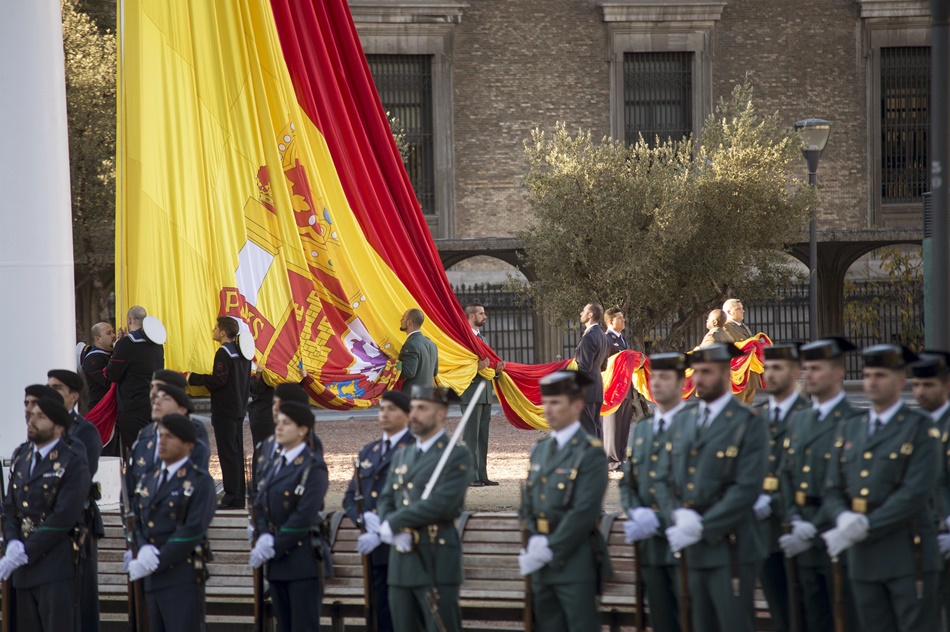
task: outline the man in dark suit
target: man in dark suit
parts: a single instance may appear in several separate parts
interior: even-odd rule
[[[111,386],[111,382],[106,378],[105,371],[111,357],[116,339],[115,333],[111,323],[101,322],[93,326],[91,330],[93,341],[92,345],[88,347],[81,360],[81,367],[88,386],[88,405],[86,410],[93,409],[105,395]]]
[[[375,521],[373,516],[366,516],[366,513],[377,514],[377,503],[386,483],[392,457],[396,449],[414,444],[415,439],[408,428],[408,415],[410,411],[410,399],[401,391],[387,391],[382,396],[379,406],[379,426],[382,431],[382,437],[365,445],[359,453],[357,470],[351,480],[343,500],[343,508],[354,524],[364,531],[359,537],[357,547],[359,554],[370,556],[373,606],[376,617],[378,632],[391,632],[393,628],[388,601],[388,587],[387,583],[390,547],[381,543],[378,530],[370,530]],[[362,513],[356,499],[357,485],[363,498]]]
[[[250,377],[250,361],[242,356],[235,341],[239,331],[238,321],[228,316],[219,316],[212,333],[213,339],[220,344],[213,361],[213,370],[211,374],[190,373],[188,380],[190,385],[207,387],[211,394],[211,423],[215,435],[218,454],[221,467],[224,492],[219,507],[223,509],[234,508],[243,509],[245,505],[245,488],[243,424],[248,402]]]
[[[123,450],[127,451],[135,441],[140,430],[149,424],[151,417],[151,408],[149,398],[150,383],[154,373],[164,367],[164,351],[163,346],[150,341],[143,330],[143,322],[147,315],[146,310],[140,306],[134,306],[129,311],[127,317],[128,333],[120,337],[115,344],[112,356],[106,368],[106,377],[117,384],[116,396],[118,413],[116,421]]]
[[[401,391],[411,396],[412,386],[434,386],[434,378],[438,372],[438,352],[435,344],[421,333],[421,327],[425,319],[423,312],[417,308],[413,308],[406,311],[401,318],[399,330],[407,332],[407,338],[399,354],[399,360],[403,382]]]
[[[102,496],[98,484],[92,483],[83,507],[83,523],[87,530],[81,564],[80,627],[81,632],[98,632],[100,623],[99,610],[98,573],[98,540],[105,535],[103,522],[96,501]],[[59,393],[63,398],[65,406],[70,413],[71,422],[66,435],[68,440],[72,441],[76,448],[85,450],[91,479],[96,475],[103,445],[98,430],[88,421],[79,415],[76,408],[83,398],[85,385],[80,375],[70,370],[55,369],[48,371],[48,385]]]
[[[479,384],[486,383],[485,388],[476,403],[471,417],[464,430],[463,442],[473,451],[476,467],[476,475],[470,485],[475,487],[499,485],[489,479],[487,473],[487,463],[488,441],[491,417],[491,396],[492,384],[479,373],[489,367],[489,358],[479,359],[476,374],[468,388],[460,395],[462,414],[470,403]],[[478,303],[465,306],[465,312],[474,334],[487,345],[486,341],[480,330],[488,320],[484,307]],[[495,378],[503,371],[505,363],[499,361],[494,368]]]
[[[739,299],[728,299],[723,306],[723,310],[728,317],[723,329],[737,342],[742,342],[754,336],[751,330],[744,322],[744,307]],[[741,402],[749,406],[753,404],[760,380],[759,374],[750,372],[747,384],[742,392],[735,395]]]
[[[610,346],[606,336],[599,326],[603,313],[603,307],[595,302],[586,305],[580,314],[580,321],[586,328],[575,350],[575,358],[578,370],[586,376],[590,382],[586,389],[586,402],[581,417],[581,423],[586,433],[595,438],[603,438],[600,413],[603,402],[603,382],[601,373],[610,351]]]
[[[633,412],[633,389],[631,385],[619,407],[613,414],[603,418],[603,440],[608,459],[608,466],[611,471],[619,470],[624,457],[624,452],[627,444]],[[605,313],[605,319],[608,326],[606,334],[608,342],[608,357],[616,354],[629,348],[625,339],[622,334],[625,327],[625,318],[622,312],[616,308],[608,308]]]

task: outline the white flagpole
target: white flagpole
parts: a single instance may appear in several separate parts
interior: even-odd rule
[[[485,388],[487,382],[482,380],[477,387],[475,392],[466,409],[460,422],[452,436],[448,445],[443,452],[437,465],[425,487],[420,500],[426,500],[430,495],[449,457],[472,413],[477,402]]]

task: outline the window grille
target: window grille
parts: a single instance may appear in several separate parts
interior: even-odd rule
[[[624,111],[625,141],[629,144],[637,143],[640,134],[649,145],[655,145],[657,135],[662,142],[670,138],[679,140],[692,134],[692,70],[693,52],[668,52],[664,53],[624,53]]]
[[[930,47],[895,47],[881,49],[881,203],[920,203],[923,193],[929,190],[928,138],[930,83]]]
[[[410,149],[405,163],[413,188],[424,214],[436,215],[435,202],[433,122],[432,55],[368,55],[367,60],[383,107],[392,117],[396,117],[404,130],[406,142]]]

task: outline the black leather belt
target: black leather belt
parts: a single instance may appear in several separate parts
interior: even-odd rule
[[[820,507],[823,499],[819,496],[811,496],[802,491],[795,491],[795,504],[800,507],[810,506],[811,507]]]

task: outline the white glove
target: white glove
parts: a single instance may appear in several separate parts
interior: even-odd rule
[[[256,569],[275,556],[274,539],[272,534],[266,533],[259,536],[256,544],[250,553],[249,566]]]
[[[5,555],[8,556],[19,566],[27,564],[29,560],[22,541],[18,540],[12,540],[6,545]]]
[[[372,533],[378,533],[380,529],[381,523],[379,516],[375,512],[366,511],[362,515],[366,531]]]
[[[938,534],[938,543],[939,549],[941,554],[945,560],[950,560],[950,533],[945,534]]]
[[[123,555],[123,560],[124,572],[127,573],[129,572],[129,564],[133,559],[131,550],[127,549]]]
[[[413,545],[413,539],[411,534],[407,532],[401,532],[392,536],[392,543],[395,549],[400,552],[405,553],[412,551]]]
[[[667,528],[665,532],[671,551],[675,553],[695,544],[701,540],[701,534],[689,533],[682,526],[676,525]]]
[[[522,549],[519,555],[519,572],[523,577],[539,570],[549,563],[553,558],[553,553],[549,547],[547,537],[542,535],[534,535],[529,540],[527,550]]]
[[[645,507],[637,507],[629,511],[629,518],[640,524],[642,528],[654,534],[659,531],[660,523],[655,510]]]
[[[138,559],[134,559],[129,562],[129,577],[130,581],[134,582],[150,575],[153,571],[148,570],[142,560]]]
[[[648,539],[657,533],[655,532],[657,531],[649,532],[639,523],[631,519],[624,521],[625,541],[628,544]]]
[[[812,544],[811,539],[804,540],[793,534],[786,534],[779,537],[778,542],[784,553],[786,558],[792,558],[811,548]]]
[[[753,510],[758,521],[767,520],[772,514],[771,503],[771,496],[764,494],[760,494],[757,498],[753,506]]]
[[[792,535],[801,540],[806,541],[812,540],[817,534],[817,528],[812,523],[802,520],[795,520],[792,524]]]
[[[673,511],[673,518],[675,526],[698,541],[702,538],[703,528],[701,516],[696,511],[686,508],[680,508]]]
[[[848,511],[844,511],[836,518],[836,525],[851,542],[853,544],[861,541],[867,537],[869,529],[869,522],[866,516],[859,513]]]
[[[7,556],[0,558],[0,580],[7,581],[17,567],[21,566]]]
[[[159,551],[154,545],[144,545],[139,550],[137,558],[151,574],[153,572],[159,567]]]
[[[366,533],[359,535],[357,543],[357,551],[362,555],[368,555],[381,544],[381,540],[378,534],[367,531]]]
[[[393,544],[393,539],[394,535],[390,524],[387,520],[379,526],[378,533],[382,542],[391,545]]]
[[[845,536],[841,530],[837,528],[833,528],[823,533],[822,537],[826,544],[829,557],[835,558],[855,543]]]

